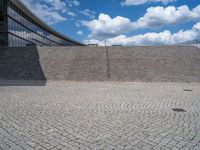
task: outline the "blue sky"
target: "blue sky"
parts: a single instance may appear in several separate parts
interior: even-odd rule
[[[182,42],[191,40],[200,39],[200,0],[22,0],[26,5],[46,23],[59,32],[74,39],[87,43],[97,43],[101,46],[106,39],[108,44],[135,45],[161,45],[181,43]]]

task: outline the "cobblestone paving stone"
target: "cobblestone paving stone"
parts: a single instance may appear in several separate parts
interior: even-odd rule
[[[0,87],[0,149],[5,150],[10,149],[17,150],[21,150],[25,149],[29,150],[52,149],[74,150],[79,149],[115,150],[160,149],[185,149],[200,150],[200,84],[168,83],[147,83],[103,82],[64,82],[49,82],[46,86],[34,87],[26,87],[22,86],[14,87]],[[171,108],[183,108],[186,112],[175,112]]]

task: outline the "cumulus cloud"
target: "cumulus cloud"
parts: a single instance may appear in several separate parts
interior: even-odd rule
[[[132,24],[130,20],[127,18],[123,18],[125,17],[118,16],[112,19],[109,15],[101,13],[97,19],[90,21],[82,21],[82,24],[88,28],[93,33],[89,36],[93,37],[106,38],[115,36],[129,31],[132,30]]]
[[[199,19],[200,17],[200,13],[197,11],[200,11],[200,7],[198,6],[192,10],[189,9],[188,6],[184,5],[177,8],[173,6],[169,6],[165,8],[163,7],[152,7],[148,8],[146,14],[135,22],[134,23],[136,27],[136,28],[161,27],[164,25],[169,24],[173,25],[186,22],[191,21],[195,19]]]
[[[140,5],[145,3],[156,2],[160,2],[166,4],[170,2],[177,1],[175,0],[126,0],[120,4],[122,4],[122,6],[126,5],[127,6],[136,5]]]
[[[88,28],[91,32],[90,37],[93,38],[97,38],[101,39],[111,37],[113,37],[117,35],[124,34],[128,32],[140,29],[157,28],[159,28],[166,25],[174,25],[191,21],[200,19],[200,5],[195,8],[191,10],[185,5],[184,5],[177,8],[173,6],[169,6],[165,8],[163,7],[151,7],[147,9],[147,11],[144,16],[135,21],[131,21],[127,18],[120,16],[114,17],[116,18],[111,18],[109,15],[101,13],[98,18],[90,21],[82,21],[82,24]]]
[[[127,46],[136,45],[168,45],[175,44],[187,41],[198,39],[200,38],[200,22],[196,24],[195,24],[192,29],[183,31],[183,30],[178,31],[180,32],[175,33],[171,33],[171,32],[167,30],[159,33],[152,32],[144,34],[136,35],[128,37],[125,35],[121,35],[111,38],[106,39],[108,45],[129,45]],[[102,46],[104,45],[104,40],[91,39],[89,40],[85,40],[85,43],[88,44],[92,44],[96,43]]]

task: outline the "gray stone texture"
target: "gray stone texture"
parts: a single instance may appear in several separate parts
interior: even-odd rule
[[[101,81],[106,80],[106,64],[105,49],[103,48],[78,47],[40,47],[42,48],[38,48],[40,56],[40,61],[46,78],[50,80],[83,80],[92,81],[97,80]]]
[[[200,100],[200,84],[182,83],[144,83],[122,82],[87,82],[49,81],[45,86],[33,87],[25,86],[16,87],[10,86],[4,87],[0,86],[0,150],[20,149],[35,150],[55,149],[70,150],[87,150],[91,149],[100,150],[142,150],[149,149],[155,150],[159,149],[174,150],[200,150]],[[171,108],[182,108],[186,112],[175,112]],[[186,91],[183,89],[191,89],[191,91]]]
[[[0,80],[45,80],[45,77],[42,70],[40,62],[38,50],[36,47],[22,48],[4,48],[0,47]]]
[[[200,82],[200,51],[197,47],[175,46],[165,46],[161,47],[108,47],[106,52],[106,47],[43,47],[21,48],[0,48],[0,80],[63,80],[86,81],[104,81],[108,80],[113,81],[131,81],[154,82]]]

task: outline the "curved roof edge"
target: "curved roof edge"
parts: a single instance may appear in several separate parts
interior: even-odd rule
[[[82,43],[72,39],[59,33],[50,27],[45,23],[38,17],[28,8],[23,3],[21,0],[8,0],[11,2],[23,12],[29,17],[37,23],[46,30],[51,33],[65,40],[67,40],[73,43],[81,46],[85,46],[86,45]]]

